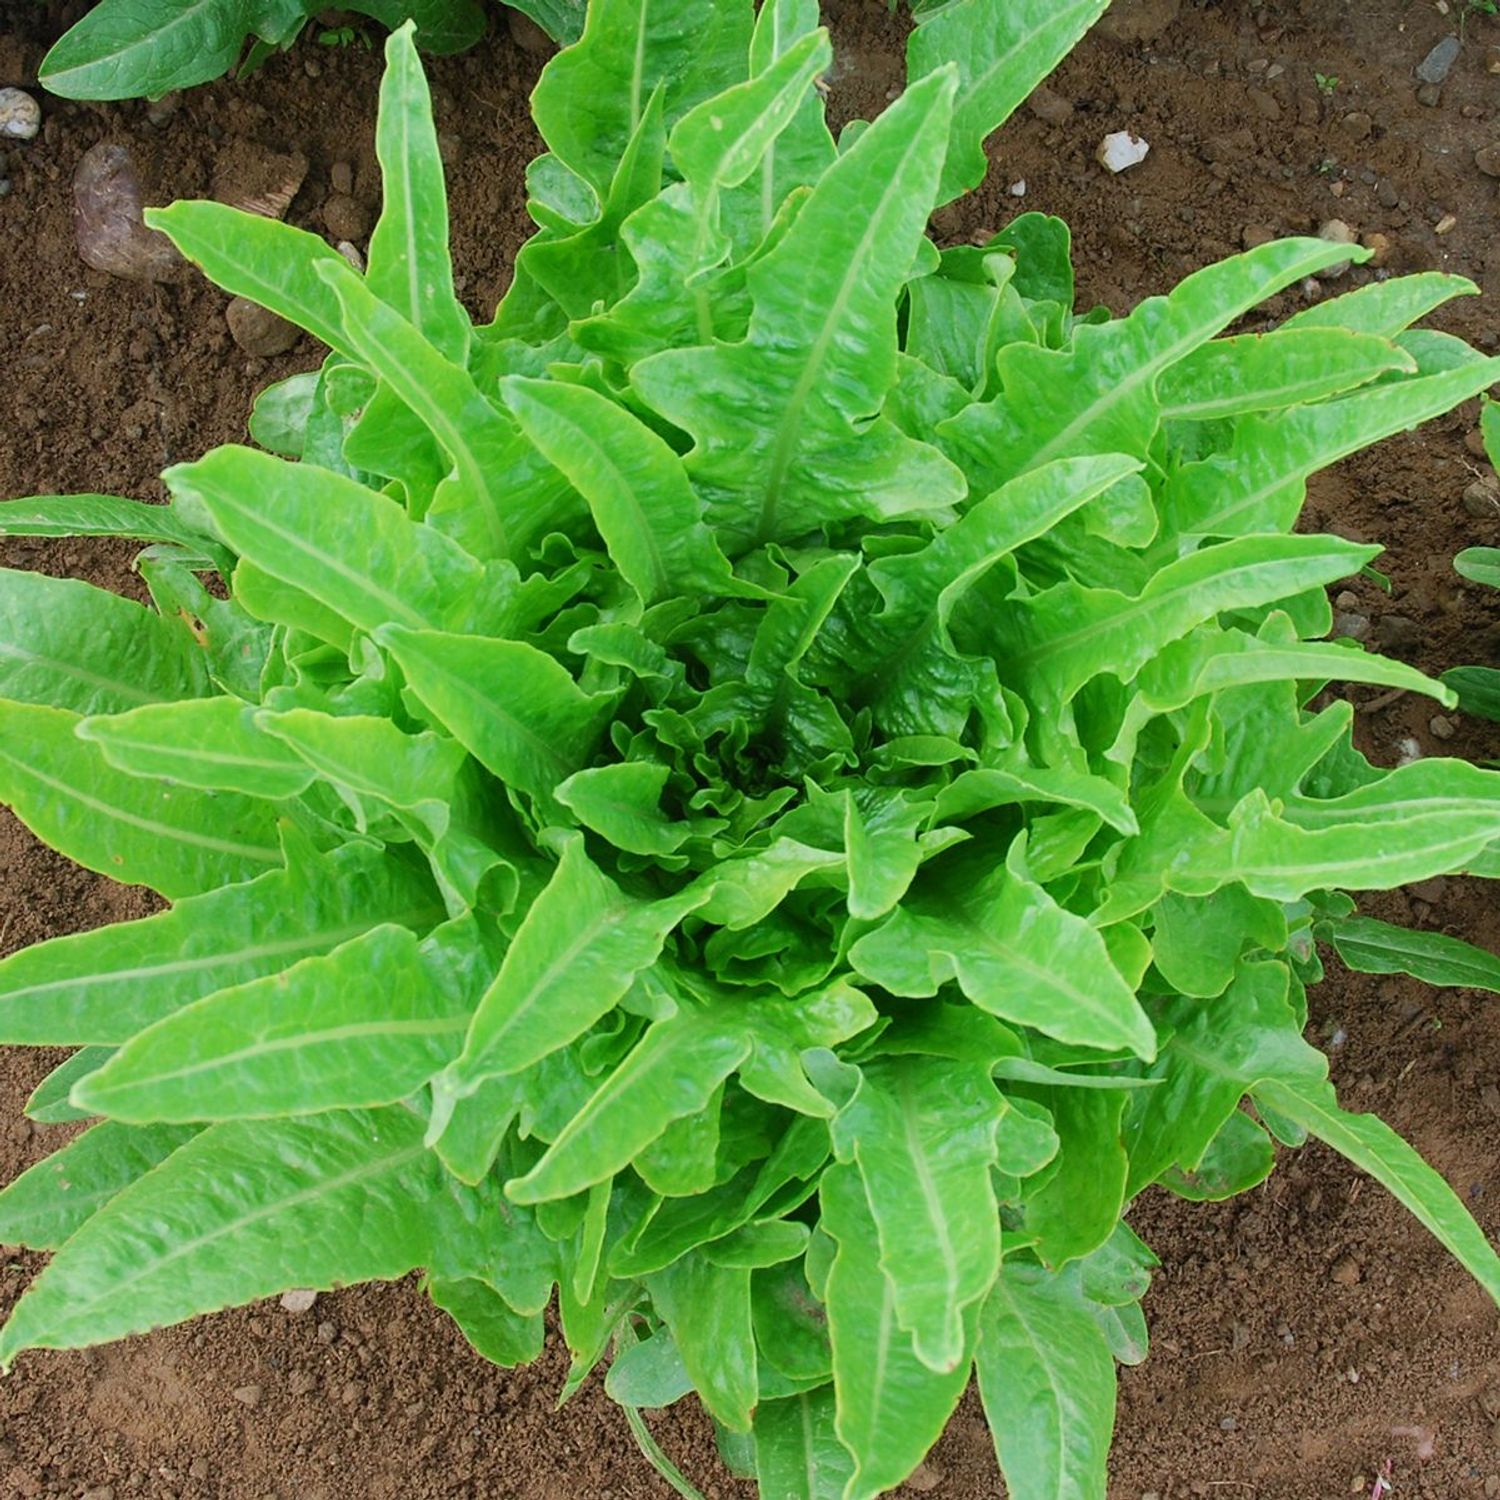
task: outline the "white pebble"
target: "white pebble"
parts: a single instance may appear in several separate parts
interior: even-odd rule
[[[350,241],[345,240],[337,243],[336,250],[352,267],[356,272],[363,273],[365,269],[365,259],[359,248]]]
[[[1027,191],[1027,184],[1025,179],[1020,179],[1010,185],[1008,191],[1011,197],[1021,198],[1025,196]]]
[[[1412,737],[1404,737],[1397,744],[1398,753],[1397,762],[1398,767],[1411,764],[1421,759],[1422,755],[1421,747],[1416,739]]]
[[[40,106],[34,98],[20,89],[9,87],[0,89],[0,137],[24,140],[35,138],[40,128],[41,116]]]
[[[1096,154],[1099,161],[1109,172],[1117,174],[1143,161],[1149,152],[1150,146],[1145,140],[1128,131],[1119,131],[1107,135],[1101,142]]]
[[[312,1310],[317,1298],[317,1291],[310,1289],[293,1289],[284,1293],[280,1299],[280,1306],[284,1311],[294,1314],[303,1314]]]

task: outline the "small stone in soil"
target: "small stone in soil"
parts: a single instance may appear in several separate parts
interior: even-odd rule
[[[103,141],[90,148],[80,160],[73,179],[74,223],[80,257],[93,269],[130,279],[165,280],[182,261],[168,238],[144,225],[142,194],[133,157],[126,147]]]
[[[310,1289],[292,1289],[283,1294],[280,1300],[280,1306],[286,1312],[296,1314],[306,1313],[312,1309],[317,1299],[317,1291]]]
[[[1500,479],[1487,476],[1471,482],[1463,492],[1463,509],[1470,515],[1479,519],[1493,520],[1500,517]]]
[[[337,253],[345,259],[356,272],[363,273],[365,269],[365,262],[363,254],[358,247],[348,240],[340,240],[336,246]]]
[[[1357,1261],[1351,1256],[1344,1256],[1335,1262],[1329,1273],[1332,1281],[1339,1285],[1351,1287],[1359,1283],[1362,1278],[1362,1269]]]
[[[1440,85],[1446,81],[1459,55],[1461,48],[1460,37],[1451,35],[1436,43],[1416,69],[1416,76],[1423,84]]]
[[[1434,233],[1439,236],[1443,236],[1449,233],[1456,226],[1458,221],[1455,215],[1447,213],[1442,216],[1434,227]]]
[[[337,1336],[337,1328],[333,1321],[324,1321],[319,1323],[317,1331],[317,1339],[324,1344],[332,1344]]]
[[[1128,131],[1118,131],[1105,136],[1097,149],[1096,156],[1100,163],[1113,174],[1118,174],[1138,164],[1145,159],[1150,149],[1149,143]]]
[[[1420,86],[1416,91],[1416,99],[1419,104],[1428,108],[1436,108],[1441,104],[1442,92],[1439,85],[1428,83]]]
[[[1353,244],[1357,242],[1357,236],[1352,228],[1342,219],[1330,219],[1322,224],[1319,230],[1319,237],[1326,241],[1337,244]],[[1317,273],[1320,278],[1331,279],[1343,276],[1350,268],[1352,261],[1346,259],[1329,265]]]
[[[1371,117],[1363,111],[1353,111],[1341,117],[1340,126],[1354,141],[1362,141],[1372,133],[1373,123]]]
[[[1041,85],[1028,97],[1027,104],[1030,112],[1045,123],[1056,125],[1066,124],[1072,117],[1074,110],[1072,102],[1046,85]]]
[[[1382,616],[1375,626],[1376,640],[1383,650],[1413,650],[1422,643],[1422,628],[1410,618],[1394,614]]]
[[[1370,619],[1361,613],[1341,611],[1334,615],[1332,634],[1335,638],[1345,638],[1361,641],[1365,640],[1370,632]]]
[[[546,56],[557,49],[540,25],[516,9],[507,8],[505,12],[507,28],[512,39],[522,50],[537,56]]]
[[[1489,146],[1478,149],[1475,154],[1475,164],[1482,173],[1494,177],[1500,177],[1500,142]]]
[[[336,193],[325,202],[322,212],[325,225],[336,240],[358,241],[364,238],[370,227],[370,215],[365,206],[348,194]]]
[[[1269,242],[1276,238],[1275,230],[1263,225],[1251,225],[1245,227],[1241,236],[1242,245],[1244,249],[1251,250]]]
[[[41,119],[40,106],[32,96],[17,88],[2,88],[0,92],[0,137],[21,140],[31,140],[39,133]]]
[[[267,218],[282,219],[306,178],[308,167],[307,157],[301,151],[277,152],[237,136],[216,155],[211,195],[217,200]]]
[[[341,160],[333,163],[330,169],[330,181],[335,194],[352,194],[353,184],[353,169],[349,162]]]
[[[923,1461],[906,1481],[906,1486],[921,1493],[931,1492],[941,1485],[945,1477],[942,1471],[929,1461]]]
[[[151,103],[147,108],[146,117],[149,124],[159,129],[165,126],[181,107],[184,101],[184,97],[181,91],[171,91]]]
[[[260,1404],[264,1389],[258,1384],[250,1384],[233,1389],[232,1395],[235,1400],[252,1409]]]
[[[227,305],[225,317],[232,337],[237,346],[245,352],[258,357],[270,357],[284,353],[296,343],[302,332],[295,325],[247,298],[237,296]]]
[[[1444,741],[1452,739],[1456,731],[1454,723],[1446,717],[1439,715],[1432,718],[1429,725],[1431,733],[1437,738]]]

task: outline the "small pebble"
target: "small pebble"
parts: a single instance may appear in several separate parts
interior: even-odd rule
[[[115,1489],[110,1484],[85,1490],[80,1500],[115,1500]]]
[[[1319,238],[1332,243],[1349,245],[1356,243],[1358,238],[1353,229],[1342,219],[1329,219],[1319,229]],[[1343,276],[1350,268],[1352,261],[1347,259],[1330,264],[1316,274],[1323,279],[1333,279]]]
[[[1353,591],[1345,589],[1340,591],[1335,598],[1334,602],[1337,609],[1346,611],[1358,609],[1360,601],[1358,596]]]
[[[1382,649],[1408,650],[1416,648],[1422,641],[1422,631],[1420,626],[1410,618],[1394,614],[1383,615],[1377,623],[1375,629],[1376,638]]]
[[[158,129],[163,128],[179,110],[184,102],[184,94],[180,91],[171,91],[151,103],[147,108],[146,117],[149,124]]]
[[[1251,89],[1248,96],[1251,103],[1257,113],[1268,121],[1275,122],[1280,120],[1282,115],[1281,107],[1274,95],[1267,91],[1259,89]]]
[[[315,1304],[318,1293],[311,1289],[293,1289],[284,1293],[280,1299],[280,1307],[288,1313],[302,1314],[311,1310]]]
[[[1452,739],[1456,731],[1456,727],[1452,721],[1446,717],[1439,715],[1432,718],[1429,725],[1430,730],[1436,738],[1446,741]]]
[[[316,1378],[306,1371],[296,1371],[291,1374],[288,1381],[288,1389],[293,1396],[304,1396],[311,1393],[316,1387],[317,1383]]]
[[[201,1457],[193,1460],[190,1464],[188,1470],[189,1477],[199,1481],[208,1479],[210,1475],[210,1467],[207,1461]]]
[[[1458,221],[1455,215],[1447,213],[1442,216],[1434,227],[1434,233],[1439,236],[1443,236],[1449,233],[1456,226]]]
[[[1361,141],[1369,137],[1372,131],[1373,123],[1370,115],[1362,111],[1353,111],[1341,117],[1340,126],[1354,141]]]
[[[353,169],[349,162],[341,160],[333,163],[330,169],[330,181],[335,194],[346,195],[352,194],[353,186]]]
[[[337,1326],[331,1321],[326,1320],[318,1324],[317,1337],[322,1344],[332,1344],[337,1336]]]
[[[1370,266],[1377,269],[1386,265],[1391,257],[1392,243],[1387,235],[1377,232],[1362,235],[1362,242],[1371,252]]]
[[[906,1481],[906,1487],[921,1493],[927,1493],[935,1490],[943,1483],[945,1476],[943,1472],[929,1461],[923,1461]]]
[[[348,240],[340,240],[336,246],[337,253],[345,259],[356,272],[363,273],[365,269],[365,262],[363,254],[358,247]]]
[[[232,1395],[235,1400],[252,1409],[260,1404],[264,1389],[258,1384],[250,1384],[233,1389]]]
[[[1348,1287],[1358,1284],[1362,1278],[1362,1269],[1359,1264],[1353,1257],[1345,1256],[1335,1262],[1330,1271],[1330,1279],[1337,1284]]]
[[[6,87],[0,90],[0,137],[21,140],[31,140],[38,134],[41,122],[40,106],[32,96],[19,89]]]
[[[1442,93],[1440,85],[1429,83],[1420,86],[1416,91],[1416,99],[1418,103],[1427,108],[1437,108],[1441,102]]]
[[[1449,35],[1437,43],[1416,68],[1416,76],[1421,83],[1432,85],[1441,85],[1446,81],[1460,53],[1461,43],[1458,35]]]
[[[344,193],[334,193],[325,203],[322,210],[324,223],[331,235],[337,240],[357,241],[363,239],[370,230],[370,214],[366,207],[351,196]]]
[[[1027,191],[1027,184],[1025,179],[1020,179],[1010,185],[1008,191],[1010,196],[1017,198],[1021,198],[1025,196]]]
[[[1368,617],[1361,613],[1349,611],[1341,611],[1336,613],[1333,620],[1332,635],[1336,638],[1344,638],[1360,641],[1366,640],[1370,633],[1371,623]]]
[[[1263,225],[1251,225],[1245,227],[1241,235],[1241,242],[1244,249],[1250,250],[1270,242],[1276,238],[1275,230]]]
[[[1150,149],[1149,143],[1128,131],[1118,131],[1105,136],[1097,149],[1096,158],[1111,173],[1118,174],[1138,164],[1145,159]]]
[[[522,50],[536,56],[547,56],[556,50],[556,46],[541,27],[529,17],[512,8],[507,8],[504,13],[510,37]]]
[[[302,332],[295,325],[247,298],[237,296],[227,306],[225,316],[230,333],[238,347],[247,353],[259,357],[269,357],[284,353],[296,343]]]
[[[1045,123],[1059,126],[1067,123],[1075,112],[1072,102],[1044,84],[1035,89],[1026,102],[1031,113]]]
[[[1500,142],[1478,149],[1475,154],[1475,164],[1482,173],[1494,177],[1500,178]]]
[[[1463,507],[1466,513],[1478,519],[1493,520],[1500,518],[1500,479],[1487,476],[1471,482],[1463,492]]]

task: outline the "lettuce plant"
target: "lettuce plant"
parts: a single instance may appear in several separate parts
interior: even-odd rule
[[[39,70],[40,82],[53,93],[77,99],[149,98],[220,77],[237,62],[248,35],[256,38],[247,69],[277,47],[290,46],[310,18],[325,8],[316,0],[193,0],[100,0],[50,49]],[[423,49],[441,53],[465,50],[480,38],[486,21],[479,0],[358,0],[345,8],[393,27],[410,18],[419,26]],[[582,0],[517,0],[517,7],[531,15],[557,39],[575,39],[582,15]]]
[[[1317,1135],[1383,1182],[1497,1295],[1500,1261],[1449,1187],[1377,1118],[1343,1112],[1303,1031],[1319,938],[1360,932],[1347,896],[1452,871],[1498,873],[1500,775],[1447,759],[1376,769],[1351,747],[1348,703],[1313,708],[1327,682],[1388,683],[1452,702],[1443,685],[1328,634],[1327,585],[1368,565],[1375,547],[1293,531],[1310,472],[1483,390],[1500,364],[1414,323],[1469,283],[1433,274],[1362,286],[1255,336],[1224,332],[1265,297],[1359,251],[1310,239],[1278,241],[1203,270],[1122,318],[1076,312],[1066,227],[1025,213],[983,246],[935,247],[927,218],[984,176],[983,141],[1099,14],[1105,0],[967,0],[922,9],[904,93],[878,120],[829,135],[817,82],[831,55],[813,1],[596,0],[581,40],[548,64],[533,101],[549,149],[529,171],[532,237],[493,322],[476,328],[453,292],[439,155],[409,31],[392,37],[377,132],[387,198],[363,278],[313,236],[212,203],[180,203],[151,217],[217,283],[297,321],[330,347],[324,366],[260,396],[253,439],[168,470],[169,506],[96,496],[19,499],[0,510],[6,532],[135,536],[154,607],[24,571],[0,573],[0,794],[38,834],[87,868],[158,890],[170,906],[147,919],[40,943],[0,963],[0,1041],[79,1048],[30,1103],[33,1117],[91,1124],[0,1196],[0,1238],[56,1252],[0,1332],[0,1358],[103,1341],[282,1291],[425,1272],[427,1289],[487,1357],[510,1365],[536,1356],[551,1303],[573,1357],[569,1392],[612,1351],[606,1388],[628,1408],[659,1408],[695,1391],[767,1499],[877,1496],[913,1472],[976,1371],[1010,1493],[1022,1500],[1103,1497],[1118,1362],[1142,1359],[1151,1253],[1126,1222],[1146,1187],[1215,1200],[1260,1183],[1281,1143]]]

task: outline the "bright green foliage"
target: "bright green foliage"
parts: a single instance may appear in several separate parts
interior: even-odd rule
[[[310,17],[325,9],[315,0],[101,0],[51,48],[40,68],[40,82],[53,93],[72,98],[94,99],[151,98],[221,76],[239,59],[247,34],[258,38],[252,59],[275,47],[291,45]],[[408,18],[418,25],[422,47],[435,52],[461,51],[481,36],[486,20],[478,0],[354,0],[346,8],[394,28]],[[558,37],[582,0],[533,0],[520,6]]]
[[[431,1295],[496,1362],[533,1358],[552,1298],[573,1357],[567,1395],[615,1348],[607,1390],[631,1407],[698,1394],[769,1500],[867,1500],[913,1472],[975,1375],[1016,1500],[1103,1500],[1117,1365],[1145,1357],[1142,1298],[1155,1260],[1123,1221],[1146,1187],[1222,1199],[1265,1178],[1279,1139],[1318,1135],[1382,1181],[1493,1291],[1500,1263],[1453,1193],[1376,1119],[1342,1113],[1303,1029],[1319,938],[1357,967],[1497,990],[1500,961],[1455,940],[1374,923],[1339,892],[1500,865],[1500,774],[1444,759],[1379,771],[1352,748],[1348,704],[1310,707],[1330,680],[1453,695],[1411,668],[1329,640],[1328,586],[1368,564],[1376,549],[1292,530],[1309,473],[1494,383],[1500,364],[1408,325],[1469,285],[1443,276],[1370,284],[1262,335],[1225,334],[1239,314],[1350,250],[1290,239],[1204,269],[1121,319],[1075,319],[1066,228],[1027,213],[988,245],[939,252],[924,235],[930,212],[982,176],[981,143],[1102,7],[961,0],[919,7],[908,90],[836,150],[816,87],[831,52],[809,0],[595,0],[580,40],[547,67],[535,103],[549,151],[529,174],[535,234],[493,324],[474,327],[452,287],[439,155],[409,30],[392,37],[377,140],[388,196],[363,279],[309,235],[202,203],[151,216],[218,283],[300,321],[333,352],[256,403],[255,440],[171,469],[165,509],[95,496],[22,500],[0,510],[4,530],[140,536],[154,610],[54,580],[0,573],[0,795],[72,858],[172,898],[156,917],[36,946],[0,963],[0,1040],[82,1047],[31,1101],[37,1120],[105,1118],[0,1195],[0,1237],[56,1251],[0,1336],[0,1355],[93,1342],[282,1290],[426,1271]]]

